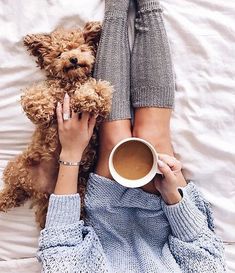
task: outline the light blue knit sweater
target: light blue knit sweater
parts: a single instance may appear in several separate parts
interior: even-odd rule
[[[169,206],[158,196],[144,192],[140,189],[128,189],[109,179],[91,173],[86,198],[86,208],[87,216],[86,225],[80,220],[80,198],[78,194],[61,196],[51,195],[45,229],[41,231],[41,235],[39,245],[38,258],[42,263],[44,273],[101,273],[105,272],[126,273],[159,273],[197,272],[220,273],[225,272],[224,255],[222,242],[215,236],[211,211],[208,204],[202,197],[193,183],[189,183],[186,187],[181,189],[183,198],[178,204]]]

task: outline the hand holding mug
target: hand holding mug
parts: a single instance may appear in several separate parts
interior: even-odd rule
[[[182,175],[181,171],[182,167],[181,163],[175,158],[171,156],[164,154],[159,154],[158,161],[158,168],[162,173],[164,178],[160,180],[159,179],[155,179],[154,184],[156,188],[160,193],[165,202],[169,205],[172,205],[178,203],[182,198],[178,190],[179,187],[186,186],[186,182]]]

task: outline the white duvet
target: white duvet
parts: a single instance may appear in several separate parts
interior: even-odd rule
[[[235,272],[235,30],[235,4],[233,0],[162,0],[165,22],[170,43],[176,76],[176,103],[171,125],[172,131],[172,139],[176,155],[182,160],[184,167],[184,173],[187,179],[193,179],[206,197],[212,204],[214,209],[217,232],[225,242],[227,262],[230,272]],[[26,0],[1,0],[0,5],[0,155],[0,173],[8,161],[27,146],[34,127],[24,115],[19,104],[21,89],[44,78],[44,74],[36,67],[34,58],[27,53],[22,43],[22,37],[29,33],[49,32],[58,27],[67,27],[81,26],[88,20],[103,20],[104,0],[42,0],[38,1]],[[27,203],[23,207],[14,209],[6,214],[0,212],[0,273],[33,273],[40,272],[40,267],[35,257],[39,232],[34,222],[33,212]],[[130,26],[131,42],[133,39],[133,13],[130,19]]]

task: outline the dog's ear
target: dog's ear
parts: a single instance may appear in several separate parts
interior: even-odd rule
[[[49,52],[50,52],[51,40],[51,36],[47,34],[31,34],[33,35],[28,35],[24,37],[24,44],[28,49],[31,53],[33,55],[38,58],[38,61],[37,62],[41,68],[44,68],[44,66],[46,62],[46,57]]]
[[[86,43],[90,45],[95,47],[95,49],[97,48],[98,44],[98,43],[100,39],[102,28],[102,26],[100,22],[88,22],[84,27],[83,31],[83,35]]]

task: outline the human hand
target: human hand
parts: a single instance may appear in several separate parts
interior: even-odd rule
[[[179,187],[186,186],[186,182],[182,175],[181,171],[182,167],[181,163],[175,158],[171,156],[164,154],[159,154],[158,167],[164,176],[163,179],[156,179],[154,180],[154,184],[155,188],[159,191],[163,199],[168,205],[172,205],[178,203],[182,198],[178,190]]]
[[[57,115],[58,125],[59,138],[62,148],[60,156],[60,159],[66,161],[74,161],[76,162],[81,160],[83,153],[89,142],[92,135],[93,131],[96,121],[96,117],[92,116],[87,112],[84,112],[79,115],[72,111],[72,115],[70,119],[66,120],[63,119],[63,114],[70,115],[70,97],[66,93],[63,103],[63,107],[59,102],[56,110]]]

